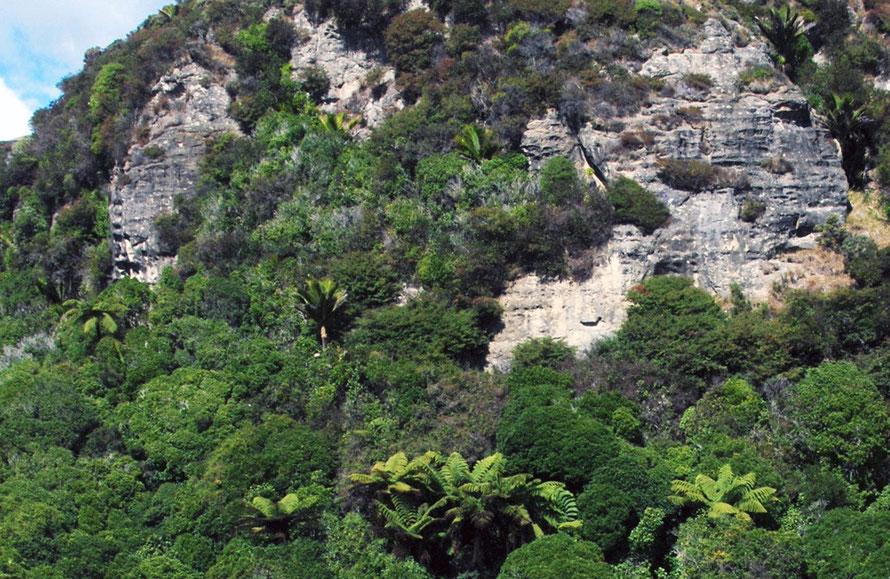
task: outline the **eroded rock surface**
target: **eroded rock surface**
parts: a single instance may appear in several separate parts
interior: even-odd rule
[[[553,115],[530,122],[521,147],[538,167],[552,154],[566,155],[582,168],[594,168],[608,178],[626,176],[635,179],[664,200],[671,209],[671,223],[647,238],[630,225],[617,228],[614,239],[599,251],[599,265],[590,279],[581,283],[566,281],[544,283],[532,275],[515,281],[501,299],[505,328],[491,343],[489,365],[506,369],[511,349],[528,338],[552,336],[582,350],[618,329],[626,314],[625,291],[646,277],[659,274],[682,274],[693,278],[699,286],[725,296],[734,282],[755,298],[766,299],[772,284],[800,267],[790,254],[816,245],[814,228],[831,214],[846,215],[847,187],[837,144],[813,116],[800,90],[780,78],[743,86],[738,75],[752,66],[771,66],[766,46],[758,42],[736,47],[731,32],[714,19],[707,21],[699,47],[678,53],[657,52],[640,68],[643,75],[662,79],[671,92],[664,91],[634,116],[610,120],[609,127],[622,127],[620,131],[594,128],[606,123],[590,124],[574,136]],[[658,159],[694,159],[710,163],[724,173],[720,184],[708,191],[692,192],[670,188],[659,177]],[[741,221],[739,212],[745,203],[763,203],[763,213],[752,222]],[[714,85],[708,90],[687,86],[688,74],[706,74]]]
[[[296,79],[308,67],[319,67],[325,72],[330,82],[330,88],[322,108],[331,112],[345,110],[362,117],[366,127],[376,127],[392,112],[403,108],[404,104],[395,85],[395,70],[387,64],[379,46],[362,37],[347,37],[337,27],[333,20],[327,20],[319,23],[313,22],[303,9],[297,9],[294,15],[295,25],[303,39],[293,50],[291,62]]]
[[[190,61],[174,68],[153,87],[153,98],[143,110],[138,125],[141,139],[130,147],[125,164],[116,170],[110,193],[110,214],[115,278],[130,276],[148,283],[156,283],[164,266],[175,263],[175,256],[164,251],[154,224],[157,217],[171,211],[177,195],[192,195],[199,175],[198,164],[203,157],[207,139],[229,132],[240,132],[237,123],[226,114],[230,99],[223,85],[209,71]]]

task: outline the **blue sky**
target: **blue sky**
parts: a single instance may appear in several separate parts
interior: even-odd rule
[[[150,15],[175,0],[0,0],[2,7],[0,18],[0,140],[15,138],[29,133],[28,121],[33,111],[48,104],[60,94],[55,84],[64,77],[82,69],[84,52],[91,47],[105,47],[116,39],[124,37]]]

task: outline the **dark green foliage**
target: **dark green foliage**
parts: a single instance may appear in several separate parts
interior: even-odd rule
[[[85,437],[97,424],[98,417],[95,406],[78,391],[70,379],[71,369],[65,366],[43,370],[33,362],[23,362],[6,369],[0,376],[0,447],[0,451],[7,461],[30,446],[37,448],[55,446],[77,450]]]
[[[570,203],[577,203],[584,199],[584,189],[577,174],[577,170],[569,160],[562,156],[555,156],[548,160],[541,172],[541,200],[545,203],[556,205],[564,205]]]
[[[720,178],[720,172],[717,168],[706,162],[692,159],[661,159],[657,162],[659,169],[658,176],[665,184],[678,189],[695,192],[699,192],[712,189],[718,186]]]
[[[322,102],[330,87],[330,81],[323,68],[315,66],[306,68],[299,73],[298,78],[300,84],[300,88],[310,96],[314,102],[318,103]]]
[[[385,33],[385,43],[387,51],[387,55],[400,73],[419,73],[428,70],[432,63],[432,53],[434,48],[442,42],[444,34],[444,26],[433,13],[421,9],[408,12],[394,18]]]
[[[853,364],[846,362],[826,362],[815,368],[810,369],[803,380],[793,388],[790,409],[795,419],[789,433],[799,452],[809,460],[818,460],[837,468],[852,480],[883,480],[887,453],[886,449],[890,435],[890,411],[871,380]]]
[[[567,345],[561,340],[557,340],[548,337],[528,340],[514,348],[511,366],[514,376],[521,369],[536,366],[556,369],[565,362],[573,358],[575,354],[575,349]]]
[[[766,209],[766,205],[765,203],[748,198],[743,203],[739,211],[739,219],[748,223],[753,223],[761,216],[762,216]]]
[[[690,279],[666,276],[650,278],[627,294],[633,305],[628,309],[628,318],[613,342],[606,345],[607,351],[612,350],[652,361],[662,367],[680,375],[704,377],[723,368],[721,361],[716,331],[723,326],[726,318],[713,298],[705,291],[694,287]]]
[[[848,508],[835,509],[825,514],[816,524],[811,527],[804,540],[809,571],[816,577],[822,578],[851,576],[866,577],[878,577],[886,572],[886,561],[887,546],[890,541],[890,511],[885,508],[868,508],[863,514]]]
[[[605,579],[618,576],[610,566],[602,561],[602,550],[594,543],[578,540],[564,533],[542,537],[531,543],[518,549],[509,555],[500,570],[498,579],[522,579],[536,577],[595,577]]]
[[[248,425],[230,435],[208,457],[204,478],[230,496],[243,497],[252,487],[263,485],[271,489],[271,496],[280,497],[290,488],[302,487],[313,481],[313,473],[325,482],[334,471],[335,461],[330,445],[321,434],[284,416],[268,414],[258,426]]]
[[[369,352],[378,352],[394,359],[412,359],[420,361],[441,361],[448,359],[463,363],[476,363],[486,347],[488,339],[477,325],[476,315],[471,311],[454,309],[434,297],[423,297],[411,301],[405,306],[397,308],[385,308],[372,312],[357,320],[355,329],[349,334],[346,341],[348,347]]]
[[[827,294],[793,293],[789,297],[781,318],[786,327],[786,335],[793,354],[801,361],[813,366],[824,359],[835,359],[866,350],[880,343],[887,337],[890,330],[890,312],[880,304],[885,304],[890,290],[886,285],[879,288],[871,288],[859,291],[839,290]]]
[[[567,483],[571,489],[579,489],[587,482],[595,469],[617,453],[619,444],[610,429],[601,422],[573,411],[567,406],[528,406],[513,420],[502,420],[498,426],[497,440],[499,449],[507,455],[513,470],[521,472],[530,472],[538,476],[545,473]]]
[[[609,184],[606,190],[606,198],[615,208],[615,223],[636,225],[645,235],[650,235],[657,229],[666,225],[670,218],[670,212],[666,204],[636,182],[626,177],[620,177]]]
[[[780,63],[784,65],[786,72],[794,78],[800,66],[813,55],[813,49],[804,32],[800,17],[789,5],[785,5],[778,9],[771,8],[767,20],[756,19],[755,22],[762,33],[770,40],[780,57]]]
[[[637,507],[629,495],[608,484],[591,483],[584,487],[584,491],[577,497],[579,516],[583,523],[580,537],[599,545],[606,554],[614,553],[628,533],[634,520],[634,512]]]

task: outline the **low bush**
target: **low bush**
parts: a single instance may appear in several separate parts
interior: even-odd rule
[[[763,215],[766,209],[766,204],[751,198],[746,198],[739,210],[739,219],[748,223],[754,223],[759,217]]]
[[[650,235],[657,229],[666,225],[670,218],[670,211],[665,203],[660,200],[652,193],[633,180],[625,177],[621,177],[609,184],[606,190],[606,199],[615,207],[615,223],[636,225],[645,235]]]
[[[666,184],[674,188],[687,191],[696,192],[725,188],[745,189],[748,185],[747,178],[743,175],[732,172],[722,168],[716,167],[705,161],[693,159],[676,159],[671,158],[657,160],[658,172],[658,177]]]

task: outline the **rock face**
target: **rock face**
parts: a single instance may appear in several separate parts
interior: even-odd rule
[[[204,154],[206,140],[230,132],[240,133],[237,123],[226,113],[231,100],[224,85],[233,78],[219,79],[199,65],[189,62],[175,67],[155,85],[153,98],[140,114],[138,142],[129,149],[125,164],[116,170],[110,193],[110,207],[115,278],[130,276],[151,284],[157,282],[163,267],[174,264],[177,256],[165,252],[154,225],[156,218],[170,212],[177,195],[192,196],[199,174],[198,165]],[[365,127],[377,126],[389,113],[404,106],[394,85],[395,71],[383,63],[383,56],[376,47],[361,39],[345,38],[338,32],[332,20],[314,24],[299,7],[291,16],[301,38],[291,55],[295,78],[308,67],[321,67],[329,78],[331,86],[323,108],[330,111],[346,110],[363,117]],[[282,16],[277,11],[267,16]]]
[[[700,286],[725,296],[736,282],[750,295],[763,300],[774,283],[797,268],[790,253],[815,246],[814,228],[832,214],[845,216],[847,183],[841,167],[838,145],[813,117],[801,92],[778,77],[744,85],[740,79],[741,72],[756,66],[773,68],[763,43],[735,46],[731,32],[714,19],[707,21],[699,47],[678,53],[656,53],[642,66],[641,74],[664,81],[666,88],[635,116],[611,120],[612,132],[587,126],[573,136],[553,114],[529,124],[521,146],[536,167],[550,156],[561,153],[605,179],[624,176],[635,179],[669,204],[672,216],[670,224],[647,237],[631,226],[616,227],[614,239],[599,251],[599,266],[588,281],[544,283],[533,275],[515,281],[502,298],[504,329],[490,345],[489,365],[503,369],[509,365],[509,352],[519,343],[533,337],[552,336],[582,350],[618,329],[627,311],[623,296],[629,288],[650,275],[673,274],[689,275]],[[712,164],[722,175],[717,185],[705,191],[693,192],[671,188],[660,179],[658,159],[698,160]],[[763,212],[750,223],[739,219],[743,205],[754,207],[762,202]],[[689,74],[708,75],[712,86],[701,88]]]
[[[310,67],[319,67],[325,72],[330,82],[330,88],[322,108],[331,112],[345,110],[362,117],[366,127],[376,127],[391,113],[404,107],[404,103],[395,87],[395,70],[386,63],[380,48],[366,38],[345,36],[331,19],[319,23],[313,22],[303,10],[297,9],[293,17],[296,26],[303,40],[293,49],[291,62],[296,79],[300,72]]]
[[[154,226],[156,217],[171,212],[176,195],[192,196],[198,176],[198,164],[203,157],[207,139],[228,132],[240,132],[236,122],[226,115],[230,99],[221,83],[213,81],[211,73],[195,63],[186,63],[174,68],[153,87],[153,98],[143,111],[138,124],[144,133],[142,141],[130,147],[125,164],[116,171],[110,194],[110,214],[115,277],[131,276],[147,283],[154,283],[159,279],[162,268],[175,262],[175,255],[165,254]]]

